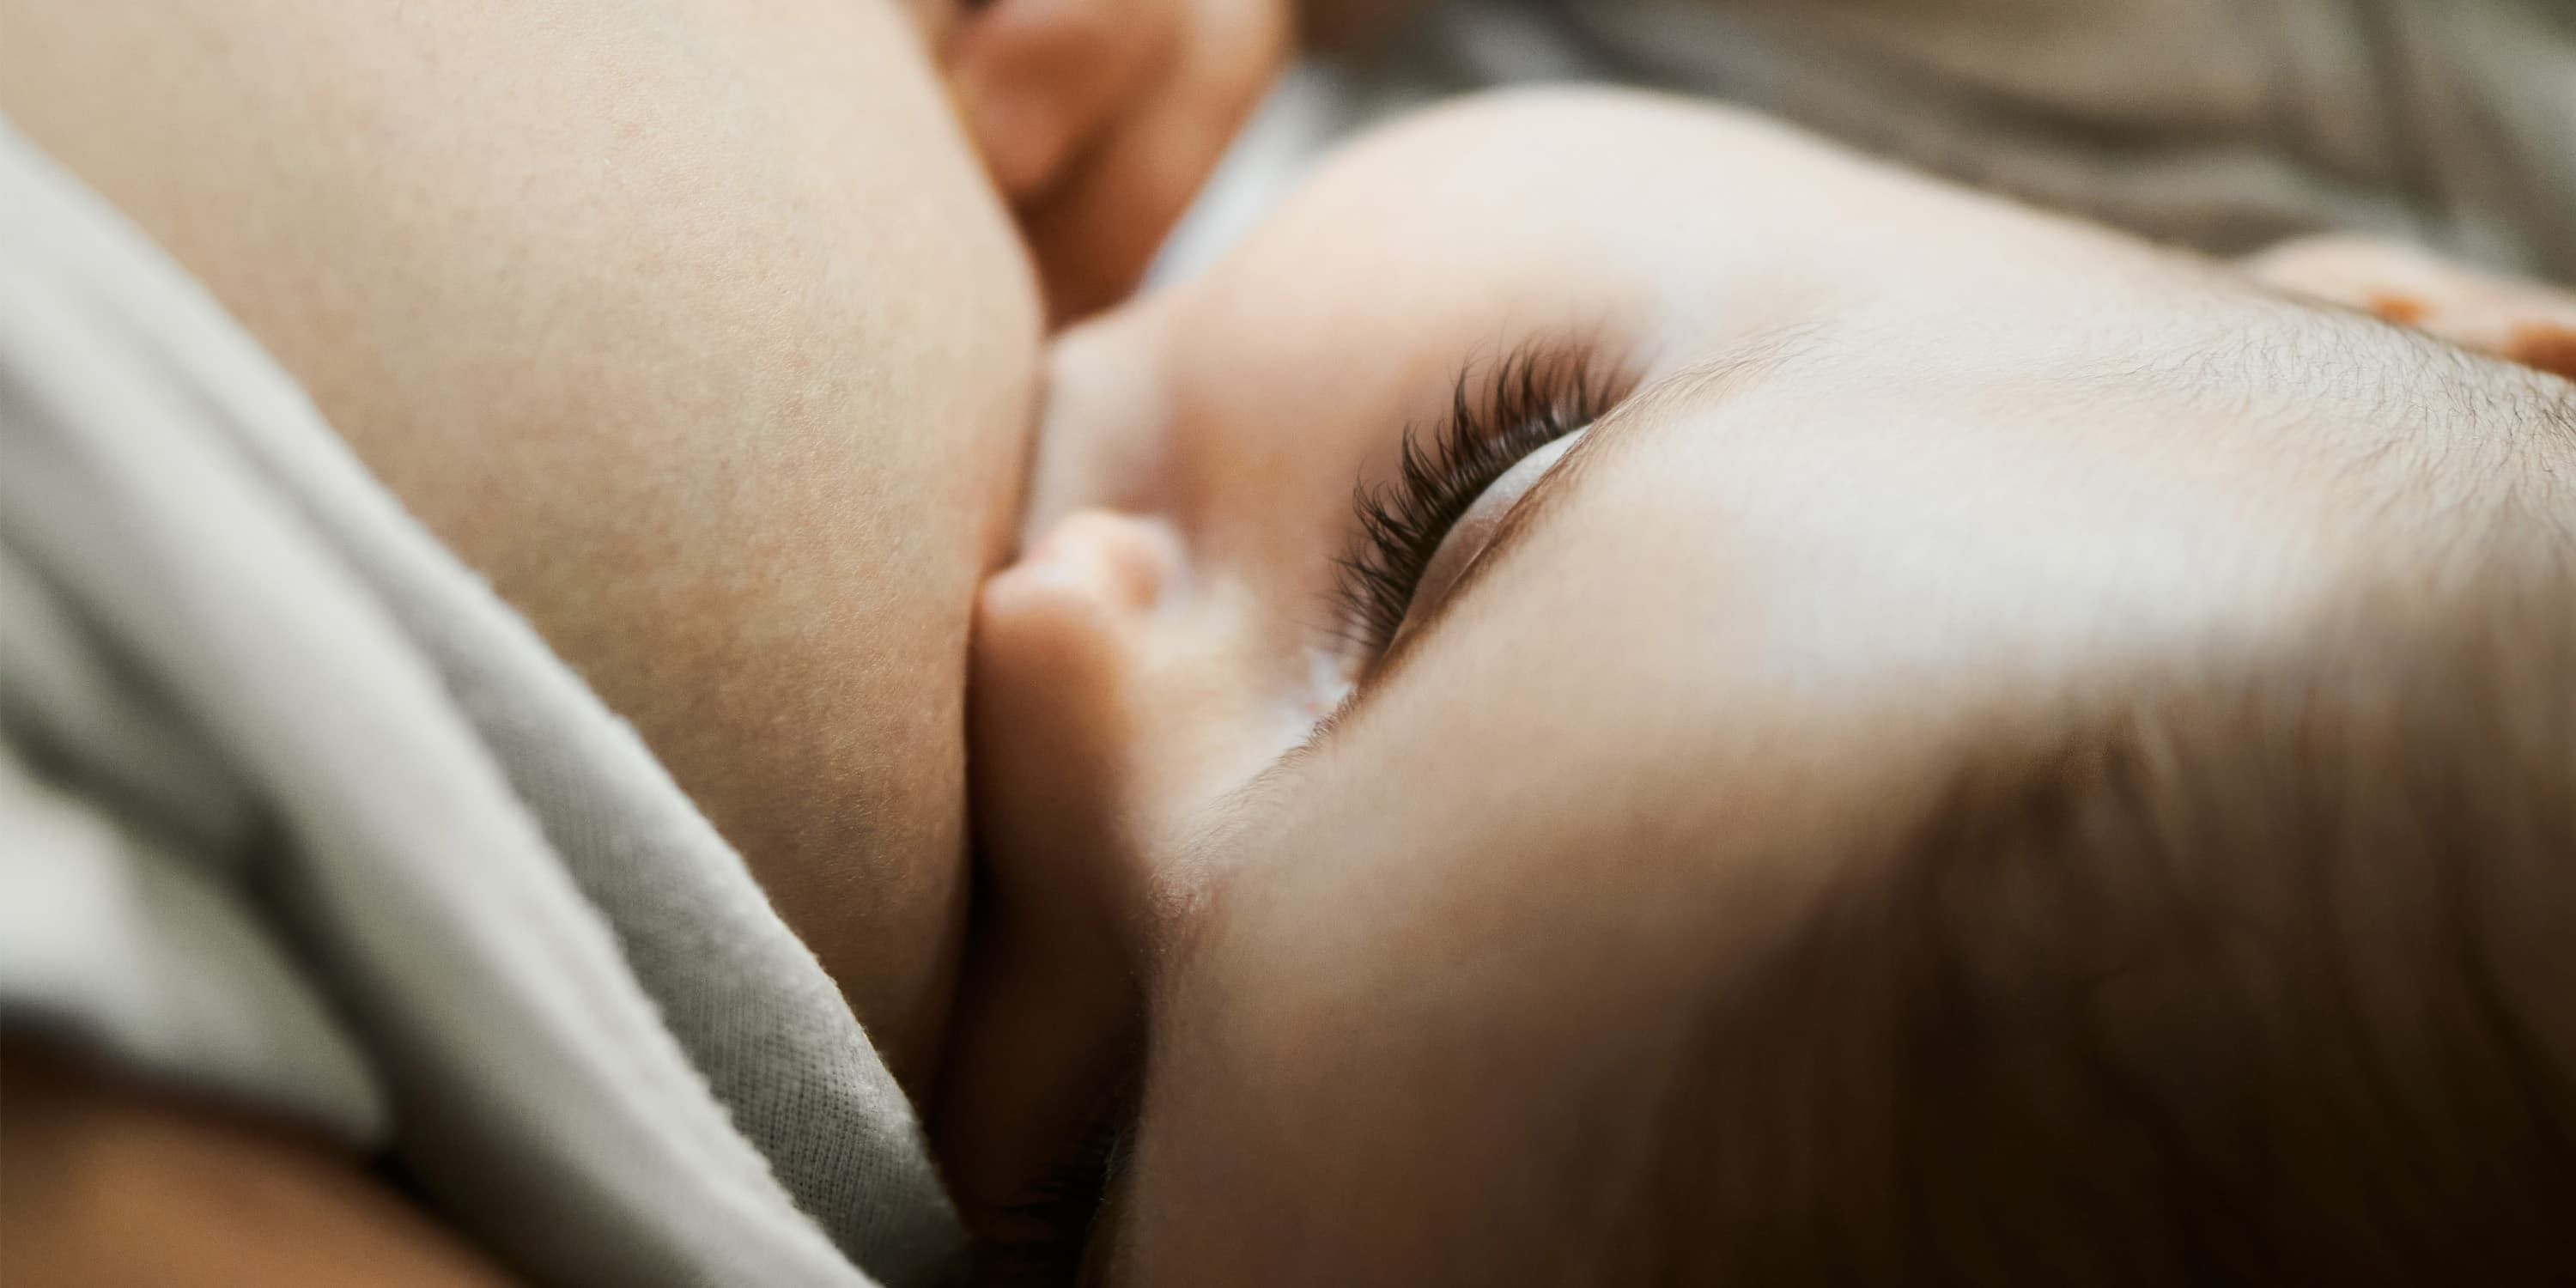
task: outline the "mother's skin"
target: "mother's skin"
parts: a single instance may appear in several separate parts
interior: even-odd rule
[[[963,690],[968,616],[976,584],[1008,544],[1030,415],[1041,311],[1025,257],[948,108],[926,52],[952,5],[924,0],[527,0],[0,0],[0,111],[169,249],[298,378],[368,466],[590,680],[740,850],[916,1097],[932,1073],[964,925]],[[345,1156],[267,1122],[213,1112],[10,1052],[4,1240],[32,1278],[200,1280],[231,1268],[258,1282],[488,1283],[490,1273]]]
[[[0,110],[166,247],[295,374],[369,467],[590,680],[735,845],[836,981],[904,1084],[918,1093],[935,1058],[964,920],[963,667],[972,590],[1005,548],[1016,501],[1040,327],[1035,287],[1009,222],[954,121],[924,49],[951,6],[926,0],[548,0],[0,0]]]

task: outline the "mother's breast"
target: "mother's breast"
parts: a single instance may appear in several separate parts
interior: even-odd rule
[[[536,625],[644,737],[754,867],[908,1078],[935,1040],[961,886],[963,643],[973,586],[1007,537],[1027,431],[1039,321],[1030,273],[898,5],[847,0],[364,4],[321,0],[0,0],[0,110],[141,224],[275,353],[378,476]]]

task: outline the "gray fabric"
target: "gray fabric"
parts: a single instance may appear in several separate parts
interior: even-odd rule
[[[1289,185],[1279,179],[1334,136],[1450,91],[1529,81],[1596,80],[1659,88],[1751,107],[1936,174],[2213,253],[2243,254],[2295,234],[2333,230],[2387,234],[2506,270],[2576,282],[2576,0],[1439,0],[1381,49],[1351,64],[1311,68],[1269,105],[1161,273],[1167,278],[1203,262]]]
[[[829,979],[646,750],[488,589],[416,525],[346,451],[288,377],[176,266],[78,183],[0,122],[0,1003],[13,1027],[36,1024],[142,1068],[306,1119],[359,1146],[386,1149],[455,1227],[537,1282],[565,1285],[909,1285],[937,1280],[953,1262],[959,1239],[908,1106]]]

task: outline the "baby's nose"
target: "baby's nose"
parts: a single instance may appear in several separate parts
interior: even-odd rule
[[[1020,559],[988,580],[979,594],[974,633],[975,684],[983,701],[1016,706],[1027,702],[1048,710],[1124,693],[1146,648],[1151,619],[1170,599],[1183,578],[1184,554],[1176,534],[1161,521],[1100,509],[1084,509],[1064,517],[1027,547]]]
[[[1037,903],[1059,916],[1115,916],[1132,893],[1135,875],[1124,821],[1140,783],[1140,731],[1153,728],[1164,714],[1155,706],[1158,646],[1185,575],[1186,557],[1176,533],[1161,521],[1102,509],[1070,513],[1030,544],[1020,559],[985,582],[977,605],[969,686],[971,790],[979,843],[997,880],[1032,883]]]
[[[1073,596],[1095,599],[1101,606],[1124,612],[1151,611],[1174,588],[1184,569],[1180,540],[1167,521],[1102,509],[1084,509],[1068,515],[1038,539],[1003,577],[1020,576],[1030,580],[1033,605]]]

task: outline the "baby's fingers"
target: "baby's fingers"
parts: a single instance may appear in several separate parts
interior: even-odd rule
[[[1061,325],[1115,303],[1133,289],[1153,255],[1281,66],[1289,43],[1289,22],[1283,0],[1186,0],[1177,57],[1115,117],[1090,151],[1076,159],[1059,182],[1020,207],[1022,225],[1038,260],[1054,324]]]
[[[947,60],[960,107],[999,189],[1013,202],[1025,201],[1057,183],[1068,167],[1161,76],[1178,54],[1188,0],[995,0],[975,10],[955,36]]]
[[[2576,379],[2576,295],[2558,287],[2471,270],[2410,245],[2357,236],[2322,236],[2291,241],[2245,261],[2244,270],[2264,285],[2371,312],[2386,320],[2418,328],[2457,345]]]

